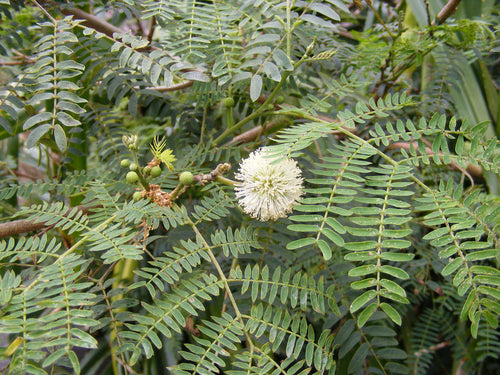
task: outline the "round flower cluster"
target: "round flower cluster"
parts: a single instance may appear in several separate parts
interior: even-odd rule
[[[265,157],[268,152],[264,147],[250,154],[249,157],[241,162],[239,172],[235,174],[235,178],[241,182],[235,189],[236,195],[240,204],[243,208],[244,212],[262,221],[275,220],[282,217],[286,217],[291,211],[302,195],[302,184],[301,171],[297,166],[297,162],[289,158],[273,163],[273,158]]]

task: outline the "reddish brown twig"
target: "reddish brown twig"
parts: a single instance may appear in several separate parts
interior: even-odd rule
[[[449,0],[448,2],[442,9],[438,14],[436,18],[437,18],[437,23],[440,24],[444,23],[446,19],[450,17],[453,13],[454,14],[461,0]]]
[[[415,357],[419,357],[423,355],[424,354],[439,350],[450,345],[450,343],[449,341],[445,341],[431,346],[427,349],[425,348],[419,350],[414,353]]]
[[[46,225],[45,222],[36,222],[38,221],[20,219],[13,221],[0,224],[0,238],[8,237],[24,233],[40,230],[44,228],[50,229],[54,225]],[[78,206],[78,209],[82,211],[84,214],[88,214],[92,209],[97,207],[90,207]]]
[[[477,177],[482,177],[482,168],[472,165],[468,165],[466,169],[465,169],[454,162],[451,162],[450,165],[452,169],[458,170],[468,177],[472,185],[474,185],[474,181],[472,176]],[[415,141],[411,143],[409,142],[398,142],[388,145],[386,149],[389,150],[399,149],[404,148],[402,149],[410,150],[411,146],[413,146],[415,150],[418,150],[418,142]],[[430,147],[426,147],[425,151],[428,156],[432,156],[435,154]],[[441,159],[443,158],[443,153],[438,153]]]
[[[62,13],[66,15],[73,15],[75,19],[80,19],[84,20],[83,24],[88,27],[92,28],[112,38],[114,33],[122,33],[123,31],[117,27],[94,15],[86,12],[82,10],[75,8],[62,8]]]

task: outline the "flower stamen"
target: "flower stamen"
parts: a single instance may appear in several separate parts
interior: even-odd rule
[[[296,161],[288,158],[273,164],[273,159],[266,157],[268,152],[264,147],[250,154],[249,157],[241,162],[239,172],[235,174],[235,178],[242,183],[234,189],[240,205],[243,207],[244,212],[262,221],[275,220],[282,217],[286,217],[292,210],[294,205],[298,202],[302,194],[302,183],[301,172],[297,165]]]

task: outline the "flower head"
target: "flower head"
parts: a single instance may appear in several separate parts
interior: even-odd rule
[[[137,151],[138,149],[137,142],[138,144],[138,135],[130,135],[132,136],[123,135],[122,138],[122,142],[123,142],[125,146],[131,150],[133,150]]]
[[[264,147],[248,155],[250,156],[241,162],[239,172],[235,174],[235,178],[242,183],[235,188],[236,195],[240,204],[243,208],[244,212],[262,221],[275,220],[282,217],[286,217],[292,210],[293,206],[298,202],[302,193],[302,184],[301,171],[297,166],[296,161],[288,158],[281,161],[273,163],[273,159],[265,156],[268,152]]]

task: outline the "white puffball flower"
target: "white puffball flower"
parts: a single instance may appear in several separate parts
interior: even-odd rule
[[[262,221],[275,220],[282,217],[286,217],[292,210],[294,205],[298,202],[302,194],[302,184],[301,171],[294,160],[287,158],[273,164],[273,158],[265,157],[268,152],[266,149],[262,148],[251,153],[247,159],[243,160],[240,164],[239,173],[235,173],[235,178],[242,182],[234,188],[239,203],[243,208],[244,212]]]

